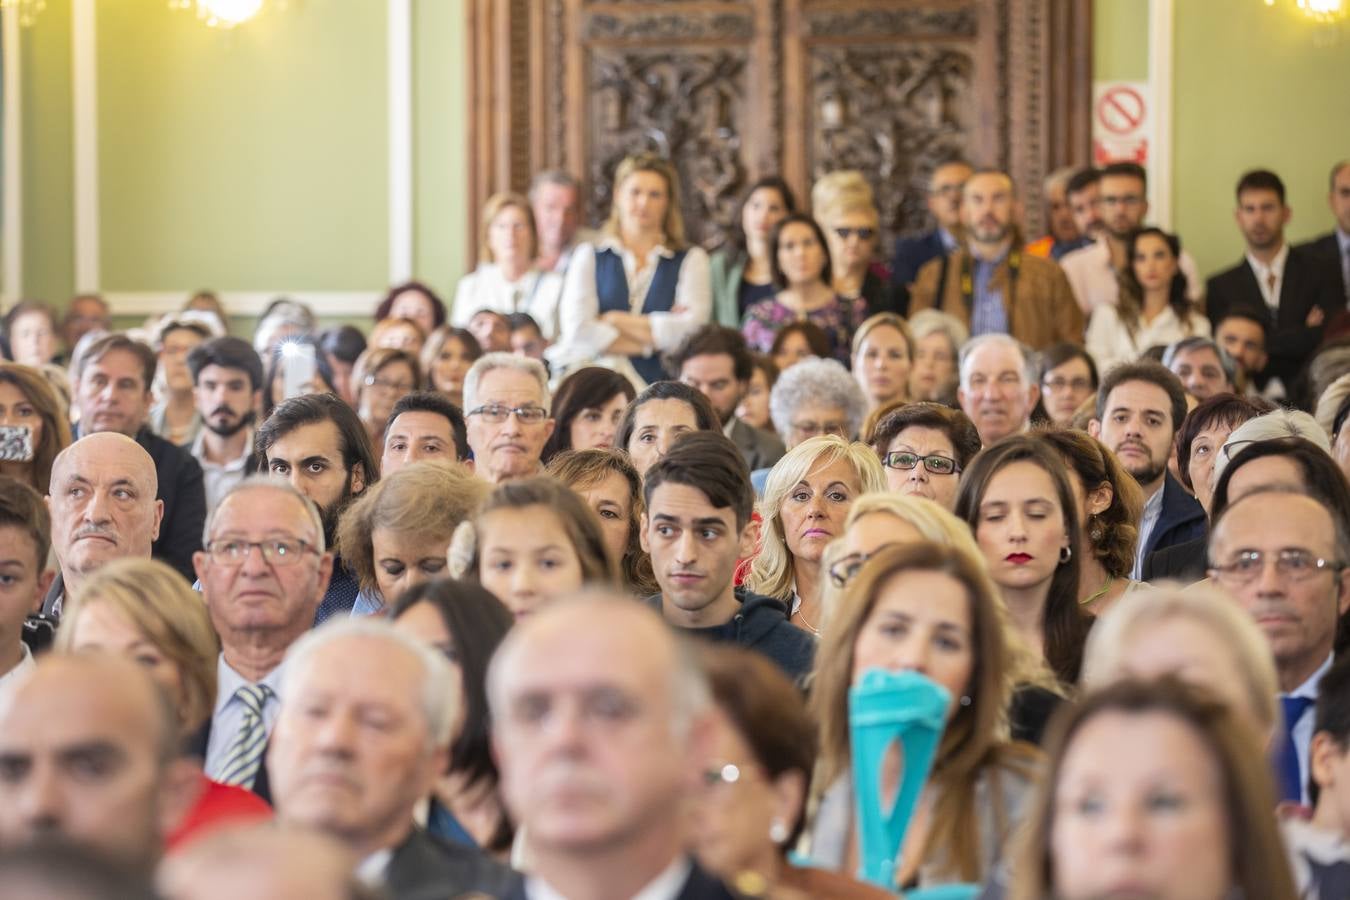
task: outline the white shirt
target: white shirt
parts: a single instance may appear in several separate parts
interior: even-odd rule
[[[487,309],[507,315],[519,312],[527,313],[537,322],[544,337],[551,342],[557,335],[558,306],[563,282],[562,276],[554,272],[544,273],[532,268],[515,281],[508,281],[501,268],[494,263],[483,262],[472,272],[462,277],[458,283],[450,315],[450,324],[464,328],[476,312]]]
[[[369,887],[378,888],[383,887],[386,881],[386,870],[393,856],[393,849],[385,848],[376,851],[368,856],[359,863],[355,870],[355,875],[358,881]]]
[[[692,870],[692,864],[685,856],[679,856],[658,875],[632,896],[629,900],[674,900],[680,893]],[[530,876],[526,878],[525,893],[528,900],[570,900],[538,876]]]
[[[1133,336],[1122,322],[1116,308],[1110,305],[1102,305],[1093,310],[1086,333],[1086,348],[1096,362],[1098,370],[1103,373],[1119,363],[1136,360],[1145,350],[1158,345],[1167,345],[1192,336],[1211,337],[1211,325],[1207,317],[1193,311],[1184,323],[1176,314],[1175,310],[1169,305],[1150,322],[1146,323],[1140,318]]]
[[[243,452],[237,459],[221,464],[208,461],[204,454],[204,436],[206,429],[204,425],[190,447],[191,454],[199,463],[203,473],[208,518],[227,492],[244,477],[244,470],[250,456],[253,443],[253,430],[249,428]]]
[[[231,746],[238,735],[245,713],[244,703],[235,697],[236,690],[250,682],[237,672],[226,662],[223,653],[218,658],[218,685],[204,768],[206,775],[214,780],[218,778]],[[262,709],[264,729],[269,738],[279,710],[279,689],[284,663],[271,671],[260,683],[271,689]]]
[[[26,643],[21,643],[22,655],[20,661],[7,672],[0,676],[0,695],[9,690],[20,680],[20,676],[33,668],[35,664],[30,650]]]
[[[1268,265],[1260,262],[1249,250],[1246,254],[1246,259],[1256,276],[1263,297],[1267,306],[1273,311],[1278,310],[1284,272],[1289,252],[1289,246],[1286,241]]]
[[[1310,705],[1294,726],[1291,733],[1299,766],[1300,778],[1301,804],[1310,805],[1308,786],[1310,744],[1314,733],[1315,721],[1315,707]],[[1329,655],[1325,661],[1308,679],[1289,694],[1281,696],[1301,697],[1316,701],[1321,680],[1329,670],[1333,662],[1333,656]]]
[[[637,257],[614,236],[606,236],[597,245],[583,244],[577,247],[566,275],[559,312],[559,340],[565,347],[549,355],[550,362],[567,366],[593,362],[619,335],[616,329],[600,321],[595,258],[597,250],[611,249],[620,256],[626,274],[631,312],[640,313],[659,261],[663,258],[674,258],[675,252],[660,244],[651,250],[639,272]],[[681,263],[671,311],[647,313],[654,348],[661,351],[672,350],[690,333],[710,321],[712,304],[710,264],[707,253],[700,247],[690,245]]]
[[[1085,314],[1090,316],[1095,308],[1104,305],[1116,306],[1119,294],[1119,284],[1117,274],[1111,263],[1111,255],[1107,239],[1103,237],[1093,244],[1066,254],[1059,263],[1069,281],[1075,298]],[[1179,269],[1187,278],[1187,297],[1198,304],[1204,298],[1204,285],[1194,261],[1187,251],[1183,250],[1179,259]]]
[[[1143,566],[1150,536],[1160,517],[1163,498],[1166,487],[1165,481],[1151,497],[1146,500],[1143,508],[1139,529],[1136,555],[1130,578],[1135,581],[1141,580]]]

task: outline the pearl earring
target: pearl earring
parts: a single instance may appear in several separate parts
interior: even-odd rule
[[[776,845],[780,845],[787,841],[789,837],[789,831],[787,825],[780,819],[774,819],[771,824],[769,830],[769,836],[772,842]]]

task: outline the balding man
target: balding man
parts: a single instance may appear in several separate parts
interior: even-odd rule
[[[82,846],[132,869],[148,873],[160,858],[165,836],[195,798],[198,772],[177,754],[178,724],[175,712],[142,666],[120,656],[93,654],[45,657],[0,699],[0,845],[7,849],[35,842],[61,840]]]
[[[414,810],[448,767],[453,726],[459,714],[455,673],[442,655],[379,619],[352,619],[327,625],[305,636],[288,652],[283,689],[285,698],[268,753],[278,818],[284,823],[318,830],[341,841],[357,861],[356,872],[363,882],[382,888],[395,900],[434,896],[459,896],[473,890],[500,897],[516,879],[509,870],[467,846],[439,841],[414,824]]]
[[[332,573],[334,558],[327,549],[318,508],[288,482],[273,478],[251,478],[231,488],[213,512],[204,540],[205,548],[195,559],[197,574],[212,625],[220,636],[222,651],[217,664],[217,697],[211,718],[192,749],[205,757],[205,773],[215,780],[248,788],[264,799],[270,799],[268,774],[263,762],[266,744],[280,707],[284,654],[312,625]]]
[[[161,894],[170,900],[235,900],[246,897],[250,900],[357,900],[371,896],[352,875],[355,861],[346,846],[326,835],[307,829],[278,827],[274,822],[259,826],[219,829],[166,859],[157,878]]]
[[[111,560],[123,558],[149,558],[160,531],[164,505],[157,497],[158,482],[155,464],[148,452],[135,441],[119,432],[100,432],[83,437],[62,451],[53,462],[47,503],[51,513],[52,543],[61,570],[44,600],[43,612],[59,618],[64,596],[77,589],[85,577]]]
[[[683,804],[697,780],[709,748],[708,688],[696,664],[656,613],[625,598],[592,597],[553,604],[515,627],[493,657],[488,680],[493,742],[501,772],[502,796],[512,816],[528,836],[532,867],[524,886],[509,896],[515,900],[568,897],[730,898],[721,884],[696,867],[686,853]]]
[[[1016,202],[1013,182],[1006,173],[985,169],[972,174],[962,189],[961,215],[966,241],[950,255],[931,260],[921,269],[912,292],[910,312],[935,306],[963,321],[974,335],[1006,333],[1036,350],[1059,341],[1082,342],[1085,321],[1063,273],[1055,262],[1022,252],[1014,217]]]

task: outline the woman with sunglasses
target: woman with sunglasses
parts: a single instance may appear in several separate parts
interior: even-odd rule
[[[892,296],[892,286],[885,268],[875,260],[880,234],[880,215],[875,204],[872,188],[861,173],[855,170],[831,172],[817,180],[812,189],[812,210],[825,232],[832,269],[832,285],[837,295],[846,303],[862,298],[869,314],[899,309]]]
[[[981,448],[980,438],[974,425],[964,412],[933,402],[918,402],[908,404],[885,415],[876,426],[871,443],[883,465],[889,490],[932,500],[949,511],[954,507],[960,474]]]

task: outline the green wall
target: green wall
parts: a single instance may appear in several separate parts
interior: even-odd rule
[[[1175,45],[1173,222],[1205,274],[1233,265],[1242,253],[1241,239],[1233,222],[1234,186],[1242,172],[1258,166],[1275,170],[1287,184],[1287,201],[1294,211],[1288,235],[1295,241],[1326,231],[1333,225],[1326,203],[1329,170],[1336,160],[1350,156],[1350,23],[1341,29],[1339,44],[1318,47],[1314,28],[1290,8],[1295,4],[1283,0],[1273,9],[1258,0],[1176,0]]]
[[[1094,79],[1102,81],[1148,81],[1148,31],[1149,13],[1147,0],[1096,0],[1093,7]]]

